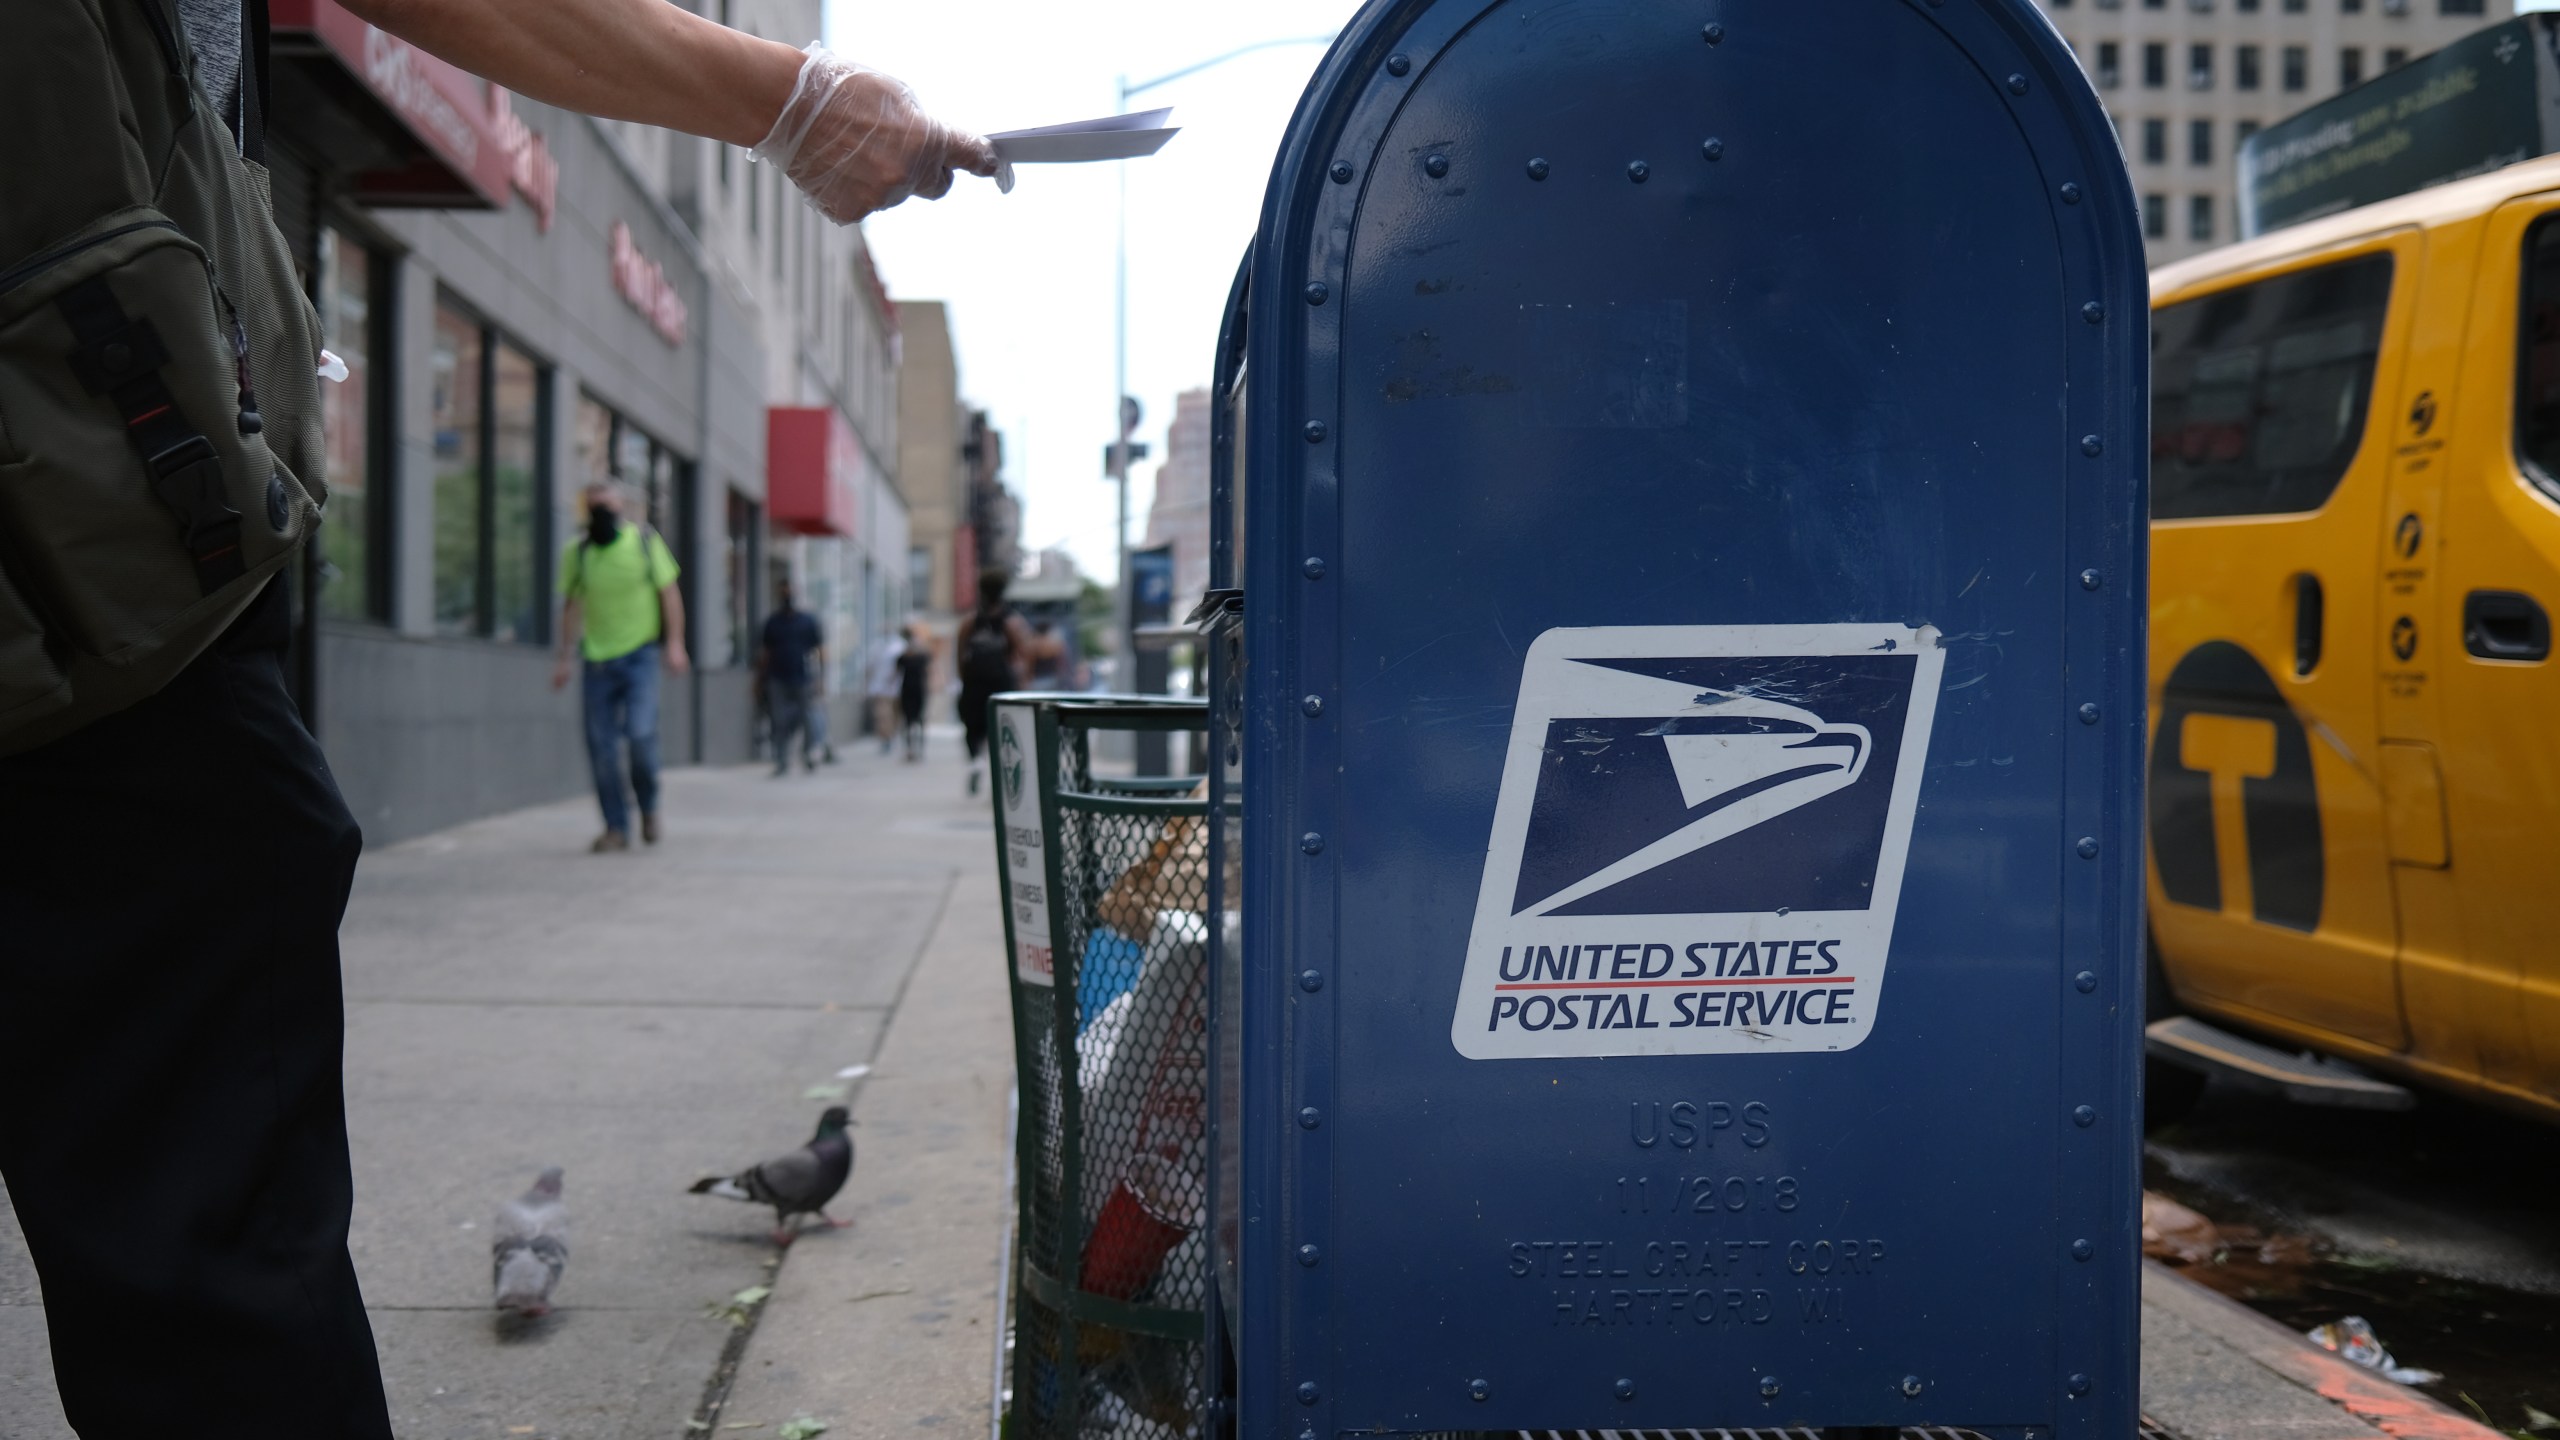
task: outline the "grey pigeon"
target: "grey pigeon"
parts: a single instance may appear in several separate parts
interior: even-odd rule
[[[847,1109],[838,1105],[824,1111],[814,1135],[805,1146],[727,1177],[709,1176],[692,1184],[689,1192],[772,1206],[776,1214],[775,1242],[787,1246],[798,1233],[794,1221],[799,1215],[816,1214],[829,1229],[843,1224],[826,1215],[823,1207],[843,1188],[854,1166],[854,1146],[846,1129],[851,1123]]]
[[[562,1169],[553,1166],[542,1171],[530,1189],[497,1212],[492,1250],[495,1303],[497,1308],[528,1319],[545,1315],[568,1258],[566,1210],[562,1200]]]

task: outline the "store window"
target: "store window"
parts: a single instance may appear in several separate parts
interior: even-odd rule
[[[654,528],[685,572],[678,581],[682,594],[692,597],[691,553],[686,540],[693,470],[683,457],[601,401],[581,393],[572,422],[573,474],[565,478],[559,501],[575,523],[583,524],[579,493],[589,483],[617,483],[623,491],[626,518]]]
[[[434,618],[440,632],[538,644],[547,639],[540,570],[549,510],[535,501],[547,491],[546,368],[450,301],[439,301],[435,323],[432,388],[435,524],[434,553]]]
[[[726,494],[724,547],[724,624],[725,654],[721,663],[731,666],[745,665],[751,658],[757,602],[756,585],[757,542],[761,531],[761,506],[731,488]]]
[[[389,619],[388,532],[389,509],[381,480],[387,444],[381,427],[390,412],[388,374],[376,361],[391,350],[384,338],[388,307],[378,303],[387,275],[386,261],[352,236],[331,225],[320,232],[319,307],[324,345],[347,365],[345,381],[320,384],[326,484],[330,494],[318,541],[326,570],[320,595],[323,614],[340,620],[380,621]]]

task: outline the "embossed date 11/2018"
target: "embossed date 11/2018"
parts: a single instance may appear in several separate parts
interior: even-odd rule
[[[1618,1176],[1615,1187],[1619,1214],[1684,1213],[1704,1214],[1775,1210],[1786,1214],[1796,1210],[1800,1202],[1800,1181],[1794,1176],[1677,1176],[1666,1186],[1657,1186],[1655,1176]]]

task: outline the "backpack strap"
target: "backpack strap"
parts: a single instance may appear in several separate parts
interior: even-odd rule
[[[171,358],[150,319],[133,320],[101,275],[66,290],[56,303],[80,345],[66,359],[88,394],[108,396],[123,419],[128,438],[142,460],[158,498],[186,524],[185,544],[204,592],[210,594],[245,573],[239,512],[229,505],[219,456],[202,430],[186,418],[159,373]]]
[[[239,79],[240,152],[245,159],[263,166],[268,162],[264,121],[270,107],[270,24],[268,0],[242,0],[242,38]]]

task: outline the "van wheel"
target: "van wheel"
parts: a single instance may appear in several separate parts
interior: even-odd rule
[[[2144,1067],[2143,1115],[2146,1134],[2184,1119],[2198,1105],[2209,1079],[2201,1071],[2146,1056]],[[2181,1013],[2165,980],[2155,941],[2147,943],[2144,1023]]]

